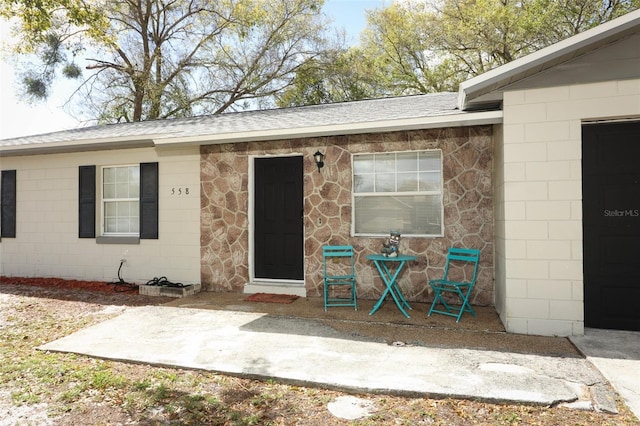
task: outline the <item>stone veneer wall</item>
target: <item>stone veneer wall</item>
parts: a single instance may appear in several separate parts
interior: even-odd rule
[[[477,126],[387,133],[203,146],[201,151],[201,282],[205,290],[242,292],[245,284],[249,282],[249,232],[248,228],[249,182],[249,161],[251,156],[304,155],[305,231],[305,285],[308,296],[322,296],[322,245],[352,244],[357,254],[358,297],[364,299],[378,299],[384,285],[365,255],[379,252],[384,238],[350,237],[351,222],[352,154],[433,149],[441,149],[443,154],[445,236],[432,238],[402,237],[400,252],[418,256],[417,260],[408,264],[398,281],[408,301],[432,301],[426,279],[442,276],[447,248],[457,246],[481,249],[481,261],[477,286],[472,297],[474,304],[493,305],[493,255],[492,130],[490,126]],[[319,174],[311,156],[318,150],[325,153],[325,166]]]

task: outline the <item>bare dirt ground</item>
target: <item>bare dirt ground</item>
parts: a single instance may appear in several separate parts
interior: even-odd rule
[[[328,405],[347,394],[337,391],[288,385],[272,381],[257,381],[204,372],[109,361],[74,355],[38,351],[36,347],[117,315],[129,306],[166,303],[169,299],[140,296],[135,290],[110,284],[46,279],[10,279],[0,276],[0,426],[29,425],[323,425],[639,425],[638,421],[619,399],[617,415],[557,407],[493,404],[467,400],[414,398],[372,394],[356,395],[371,408],[371,414],[361,419],[349,420],[332,415]]]

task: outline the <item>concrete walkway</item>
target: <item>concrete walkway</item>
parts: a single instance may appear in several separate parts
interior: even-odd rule
[[[633,413],[640,419],[640,332],[592,329],[587,328],[584,336],[570,337],[571,341],[604,376],[625,401]]]
[[[587,358],[547,356],[483,350],[443,348],[381,343],[365,337],[358,338],[329,326],[317,319],[282,317],[260,313],[181,308],[164,306],[148,306],[127,309],[122,315],[42,346],[41,350],[78,353],[101,358],[207,370],[250,378],[275,378],[293,384],[319,386],[350,391],[377,392],[434,397],[471,398],[488,401],[543,404],[547,405],[566,404],[581,408],[616,412],[615,395],[605,377],[615,383],[613,374],[602,375]],[[619,367],[628,371],[640,371],[640,356],[630,355],[629,363]],[[627,400],[630,407],[637,407],[637,401]],[[618,365],[605,365],[604,369],[617,369]],[[630,392],[630,398],[637,398],[638,393]],[[579,347],[585,341],[575,340]]]

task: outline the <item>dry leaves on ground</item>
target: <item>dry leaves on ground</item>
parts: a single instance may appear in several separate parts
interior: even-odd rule
[[[327,408],[329,403],[347,394],[333,390],[288,385],[274,381],[258,381],[220,375],[209,372],[167,368],[102,360],[69,354],[49,353],[36,350],[37,346],[116,315],[128,306],[165,303],[166,299],[144,297],[132,292],[123,292],[112,284],[54,281],[49,282],[24,280],[17,283],[3,277],[0,281],[0,394],[0,426],[20,424],[59,425],[191,424],[226,425],[514,425],[637,425],[637,420],[623,404],[619,402],[619,416],[564,408],[517,405],[502,405],[473,401],[448,399],[410,398],[387,395],[357,395],[373,405],[373,412],[367,419],[347,420],[335,417]],[[33,284],[48,284],[44,288]]]

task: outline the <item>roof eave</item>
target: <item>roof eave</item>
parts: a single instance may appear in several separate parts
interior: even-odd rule
[[[154,139],[155,146],[190,145],[202,145],[264,141],[298,138],[308,138],[373,133],[381,133],[408,130],[416,130],[449,127],[462,127],[478,125],[488,125],[502,123],[503,111],[482,111],[484,112],[460,113],[436,116],[397,120],[391,120],[351,124],[324,126],[315,126],[303,128],[264,130],[184,137],[158,138]]]
[[[86,152],[107,150],[124,149],[146,148],[154,146],[153,141],[148,135],[143,137],[135,138],[129,137],[102,139],[54,142],[50,143],[0,146],[0,157],[32,155],[49,154],[59,154],[77,152]]]
[[[127,149],[159,147],[195,146],[215,144],[278,140],[285,139],[320,137],[372,133],[380,133],[407,130],[416,130],[449,127],[459,127],[497,124],[502,122],[502,110],[491,111],[458,113],[408,119],[377,121],[325,126],[317,126],[286,129],[259,130],[242,132],[211,134],[183,137],[177,137],[169,135],[147,135],[135,138],[129,137],[122,137],[103,139],[87,139],[70,142],[66,141],[50,143],[0,146],[0,157],[69,153],[74,152],[86,152],[102,150]]]

